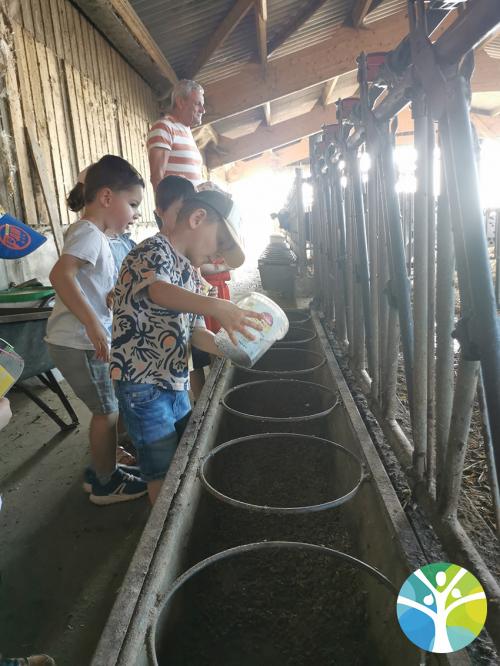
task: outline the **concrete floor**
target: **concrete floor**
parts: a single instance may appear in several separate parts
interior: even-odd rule
[[[68,433],[60,433],[57,426],[38,407],[22,394],[13,392],[9,395],[14,416],[8,427],[0,433],[0,493],[2,504],[0,516],[0,652],[5,656],[23,656],[40,652],[52,655],[60,666],[88,666],[97,642],[149,514],[149,504],[146,498],[110,507],[98,507],[91,504],[81,487],[83,469],[89,460],[87,433],[89,413],[63,381],[62,386],[79,416],[80,427]],[[233,300],[261,286],[255,268],[245,272],[238,271],[237,284],[233,283]],[[62,406],[52,392],[33,380],[36,392],[62,415]]]

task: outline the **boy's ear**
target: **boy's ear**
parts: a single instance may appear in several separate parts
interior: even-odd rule
[[[207,211],[202,208],[198,208],[193,211],[190,215],[188,220],[189,228],[193,230],[200,226],[207,218]]]

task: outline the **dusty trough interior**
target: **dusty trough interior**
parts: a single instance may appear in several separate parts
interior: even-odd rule
[[[320,554],[282,545],[255,552],[235,552],[193,574],[167,599],[176,578],[205,559],[231,548],[263,541],[298,542],[320,545],[351,555],[374,567],[398,588],[410,572],[424,562],[424,556],[396,496],[334,358],[317,317],[306,323],[307,340],[294,346],[296,358],[314,352],[309,358],[314,369],[299,379],[262,379],[255,373],[218,363],[179,447],[164,488],[150,518],[96,652],[93,664],[285,664],[420,664],[420,653],[402,634],[396,621],[394,593],[355,563],[338,560],[327,551]],[[252,510],[223,500],[208,491],[200,479],[200,463],[217,445],[253,434],[258,436],[213,455],[203,468],[210,485],[228,497],[255,505]],[[348,450],[346,455],[317,444],[306,451],[310,435],[333,441]],[[283,455],[287,434],[266,447],[265,433],[302,433],[302,438],[289,437],[289,456]],[[262,507],[295,507],[318,504],[323,510],[275,513]],[[320,505],[350,492],[363,476],[352,498],[331,509]],[[465,655],[433,658],[428,663],[470,663]],[[242,391],[246,394],[242,402],[233,397]],[[235,413],[245,404],[247,416]],[[264,363],[265,377],[273,369]],[[303,371],[305,363],[293,363]],[[323,365],[315,354],[326,359]]]

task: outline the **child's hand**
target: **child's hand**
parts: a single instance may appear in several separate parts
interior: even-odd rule
[[[86,326],[86,331],[88,336],[95,348],[95,357],[97,360],[101,360],[105,362],[109,362],[110,354],[107,335],[103,327],[97,322],[95,322]]]
[[[112,310],[113,308],[114,292],[114,288],[110,290],[106,297],[106,304],[108,308],[108,309]]]
[[[214,304],[212,316],[216,319],[227,332],[232,343],[237,345],[236,332],[241,332],[248,340],[254,340],[255,336],[247,329],[249,327],[259,331],[263,329],[259,322],[264,319],[262,314],[248,310],[244,310],[240,308],[233,303],[222,299],[214,299]]]
[[[5,397],[0,398],[0,430],[4,428],[9,422],[12,416],[9,400]]]

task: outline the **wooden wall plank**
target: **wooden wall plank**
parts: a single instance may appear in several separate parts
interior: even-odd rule
[[[74,6],[69,0],[19,0],[20,11],[15,24],[15,62],[6,80],[9,96],[0,122],[8,122],[13,137],[19,174],[16,181],[17,201],[22,203],[28,223],[45,228],[51,222],[57,226],[56,232],[75,217],[67,211],[65,199],[76,178],[77,172],[106,153],[121,154],[141,172],[147,184],[142,210],[145,219],[152,219],[153,198],[149,185],[149,169],[145,144],[149,124],[156,119],[158,105],[151,89]],[[39,150],[40,162],[44,163],[43,188],[35,171],[26,140],[25,127],[29,129]],[[51,216],[45,201],[51,192],[53,196]]]
[[[23,126],[23,115],[21,103],[22,91],[18,84],[18,78],[13,59],[7,59],[6,66],[5,80],[10,116],[11,128],[17,160],[18,172],[25,221],[32,226],[37,226],[38,220],[34,191],[32,184],[26,139]],[[22,28],[15,22],[13,28],[14,45],[16,53],[23,48]],[[3,19],[0,14],[1,31],[4,31]]]

